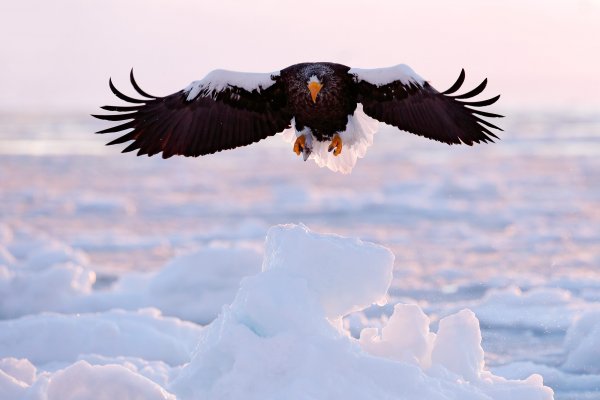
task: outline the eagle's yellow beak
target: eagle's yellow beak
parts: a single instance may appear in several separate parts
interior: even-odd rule
[[[317,96],[323,85],[321,83],[312,81],[308,84],[308,88],[310,92],[313,102],[316,103],[316,100]]]

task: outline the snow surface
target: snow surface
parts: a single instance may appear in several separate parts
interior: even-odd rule
[[[396,256],[387,305],[372,305],[332,323],[358,340],[361,350],[375,357],[387,357],[423,369],[431,353],[433,334],[439,334],[441,320],[469,307],[479,320],[485,368],[497,376],[520,381],[539,374],[558,400],[600,400],[600,377],[595,343],[600,297],[600,212],[600,117],[572,114],[510,114],[501,144],[453,149],[383,127],[369,153],[349,175],[334,174],[311,163],[298,162],[287,143],[271,138],[251,147],[196,159],[174,158],[168,161],[124,156],[104,145],[104,138],[88,133],[100,129],[96,121],[39,116],[0,117],[0,304],[2,324],[19,326],[26,343],[34,328],[54,342],[40,344],[38,356],[66,348],[53,338],[68,337],[81,349],[41,364],[10,352],[11,345],[1,344],[0,398],[41,397],[51,375],[82,360],[92,366],[119,365],[148,379],[175,395],[172,384],[194,351],[184,360],[185,349],[196,345],[203,329],[195,324],[185,336],[171,317],[208,324],[235,298],[242,277],[259,273],[265,233],[271,225],[287,221],[301,221],[316,229],[386,244]],[[109,332],[147,333],[158,344],[126,353],[108,352]],[[477,337],[469,318],[461,313],[460,336]],[[103,338],[95,347],[73,339],[91,333]],[[158,351],[162,345],[174,351],[171,360]],[[122,347],[130,339],[117,336],[113,339]],[[73,355],[81,350],[107,353]],[[54,334],[42,328],[46,319]],[[166,336],[150,334],[164,328]],[[91,325],[87,331],[77,318]],[[401,329],[409,322],[415,329]]]
[[[135,357],[150,361],[161,361],[170,365],[179,365],[189,360],[189,355],[196,347],[201,328],[197,325],[174,318],[163,317],[158,309],[144,309],[134,312],[128,312],[121,310],[114,310],[102,313],[86,314],[62,314],[46,313],[39,315],[32,315],[8,321],[0,321],[0,357],[12,357],[27,359],[37,365],[42,365],[54,362],[72,362],[77,360],[80,355],[91,354],[107,357]]]
[[[5,249],[6,258],[10,263],[0,264],[0,318],[12,318],[44,311],[79,313],[95,311],[105,311],[115,308],[134,310],[151,307],[159,308],[164,314],[202,323],[208,323],[214,319],[222,306],[232,300],[241,278],[259,271],[260,254],[251,248],[214,246],[188,251],[175,257],[159,271],[127,275],[109,288],[99,291],[92,290],[97,281],[97,275],[90,267],[89,259],[86,254],[63,243],[36,237],[35,233],[17,232],[19,238],[8,243],[8,248],[22,251],[23,242],[34,243],[38,246],[25,255],[22,261],[18,261]]]
[[[600,375],[600,309],[593,311],[589,311],[579,316],[574,323],[570,326],[566,336],[564,346],[567,353],[567,357],[563,365],[564,370],[571,372]]]
[[[575,296],[567,290],[556,288],[536,288],[523,292],[519,287],[511,286],[501,289],[492,289],[473,307],[481,322],[489,326],[510,327],[520,326],[527,329],[536,330],[544,332],[565,331],[570,327],[574,319],[586,310],[596,309],[600,310],[600,304],[591,304]],[[514,311],[518,309],[518,314]]]
[[[397,306],[388,326],[381,329],[386,340],[379,340],[371,329],[357,341],[342,328],[341,317],[385,299],[392,277],[394,255],[384,247],[337,235],[313,233],[302,225],[272,226],[267,235],[261,273],[243,279],[234,300],[205,328],[174,318],[165,318],[155,308],[136,312],[114,311],[83,315],[39,314],[0,322],[0,394],[14,398],[79,399],[129,398],[150,399],[244,398],[249,399],[287,398],[292,399],[319,398],[379,399],[384,398],[427,399],[553,399],[553,391],[544,386],[540,375],[532,375],[524,380],[507,380],[486,371],[478,322],[474,314],[466,309],[441,320],[437,334],[429,332],[427,318],[417,306]],[[406,357],[412,351],[418,352],[418,357]]]
[[[426,350],[435,362],[430,372],[420,366],[386,357],[373,357],[361,349],[361,342],[351,338],[340,329],[339,319],[349,311],[381,300],[385,295],[391,279],[393,256],[387,249],[353,239],[312,233],[305,226],[274,226],[268,233],[262,274],[244,279],[234,302],[212,323],[203,331],[202,344],[170,388],[182,398],[245,398],[249,399],[282,398],[298,399],[317,398],[379,399],[383,398],[442,399],[451,396],[466,399],[504,399],[509,391],[513,399],[551,399],[552,391],[541,384],[541,377],[533,376],[525,381],[507,381],[484,370],[483,353],[478,324],[472,313],[465,311],[442,320],[449,322],[432,341],[432,345]],[[403,327],[407,335],[420,335],[408,319]],[[458,350],[451,342],[461,343]],[[390,346],[397,345],[391,336]]]
[[[383,86],[398,80],[402,82],[404,85],[413,84],[424,85],[425,80],[412,70],[412,68],[405,64],[399,64],[391,67],[370,69],[350,68],[349,73],[356,76],[358,80],[367,82],[377,86]]]
[[[184,89],[184,93],[188,93],[187,101],[191,101],[197,97],[201,92],[209,93],[222,91],[228,87],[236,87],[244,89],[251,92],[255,90],[259,92],[269,87],[276,82],[271,77],[279,75],[279,71],[268,73],[257,73],[241,72],[218,69],[212,71],[206,75],[203,79],[193,82]]]

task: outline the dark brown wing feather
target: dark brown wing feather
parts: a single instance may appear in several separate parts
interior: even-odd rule
[[[440,93],[426,82],[422,85],[415,83],[403,84],[400,80],[381,86],[377,86],[361,80],[357,82],[359,95],[358,99],[363,105],[363,109],[366,114],[380,121],[397,127],[403,130],[431,139],[450,144],[459,144],[464,143],[468,145],[483,142],[493,142],[493,138],[499,138],[489,129],[503,129],[479,117],[498,118],[503,116],[472,108],[487,106],[496,102],[500,96],[481,101],[461,101],[473,97],[481,93],[487,85],[487,79],[474,89],[461,95],[449,96],[461,88],[465,78],[463,69],[457,81],[447,91]]]
[[[163,97],[152,96],[142,90],[136,82],[132,71],[130,78],[133,87],[142,99],[133,98],[123,94],[109,81],[110,88],[117,97],[124,101],[133,104],[129,106],[105,106],[101,109],[117,113],[105,115],[92,115],[99,119],[123,122],[115,126],[102,130],[96,133],[128,132],[107,144],[111,145],[132,141],[122,152],[138,150],[137,155],[152,155],[162,152],[163,159],[178,155],[195,157],[251,144],[281,131],[289,127],[291,117],[285,108],[285,98],[278,83],[260,92],[256,90],[250,91],[232,86],[218,92],[202,92],[191,101],[187,101],[187,93],[182,91]]]

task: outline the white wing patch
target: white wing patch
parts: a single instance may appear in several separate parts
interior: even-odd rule
[[[355,165],[358,158],[364,157],[368,148],[373,144],[373,137],[379,126],[379,122],[367,116],[363,111],[362,104],[358,104],[357,108],[352,116],[350,116],[345,131],[340,133],[343,145],[341,155],[335,156],[328,151],[329,142],[321,142],[312,137],[312,152],[308,158],[315,161],[319,167],[326,167],[335,172],[346,174],[350,173]],[[292,127],[282,132],[285,141],[293,143],[301,133],[296,131],[294,120],[292,120]]]
[[[400,64],[395,66],[384,68],[368,69],[352,68],[349,70],[349,74],[355,75],[358,79],[372,84],[378,86],[382,86],[398,80],[404,84],[415,83],[422,86],[424,84],[425,80],[415,72],[407,64]]]
[[[215,93],[220,92],[230,86],[238,87],[250,91],[256,90],[261,91],[271,86],[276,82],[271,78],[279,75],[279,71],[268,73],[257,73],[239,72],[219,69],[213,71],[208,74],[201,80],[194,81],[183,90],[188,94],[187,101],[195,99],[201,92],[210,93]]]

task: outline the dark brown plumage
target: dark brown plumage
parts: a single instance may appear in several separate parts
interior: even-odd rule
[[[330,140],[336,132],[345,131],[349,116],[353,114],[357,104],[356,84],[353,76],[348,73],[350,68],[343,65],[331,63],[304,63],[291,66],[281,71],[281,81],[285,82],[286,95],[289,100],[288,107],[295,119],[296,129],[300,131],[306,127],[310,128],[316,139],[321,141]],[[306,95],[307,89],[306,83],[312,76],[316,76],[321,82],[323,86],[318,95],[318,101],[314,102]]]
[[[446,91],[441,93],[436,90],[427,82],[422,85],[404,85],[398,81],[378,87],[367,82],[362,81],[358,82],[358,102],[362,103],[364,112],[373,118],[417,135],[449,144],[459,144],[463,143],[469,145],[482,142],[493,142],[493,138],[499,138],[488,128],[502,130],[479,116],[495,118],[503,116],[471,108],[491,105],[499,99],[499,95],[486,100],[473,102],[461,101],[473,97],[481,93],[487,85],[487,78],[474,89],[461,95],[449,96],[461,88],[465,78],[465,72],[462,70],[455,84]]]
[[[481,117],[495,118],[502,116],[477,109],[497,102],[499,96],[481,101],[464,101],[481,93],[485,89],[487,79],[474,89],[461,95],[453,95],[464,83],[464,69],[455,84],[445,92],[440,93],[406,66],[400,66],[377,70],[361,70],[334,63],[304,63],[294,65],[272,74],[248,74],[225,71],[214,71],[202,80],[194,82],[185,89],[165,97],[152,96],[141,89],[135,80],[132,71],[130,75],[131,84],[141,98],[127,96],[116,89],[111,80],[108,84],[115,95],[129,104],[125,106],[105,106],[101,108],[114,113],[93,117],[120,123],[97,133],[126,133],[107,144],[111,145],[132,141],[122,152],[137,150],[137,155],[162,153],[164,159],[174,155],[199,156],[254,143],[289,127],[293,118],[298,131],[307,130],[319,141],[331,140],[336,134],[345,130],[349,117],[353,115],[358,103],[362,103],[364,112],[370,117],[418,135],[449,144],[491,142],[497,137],[491,130],[502,130]]]

